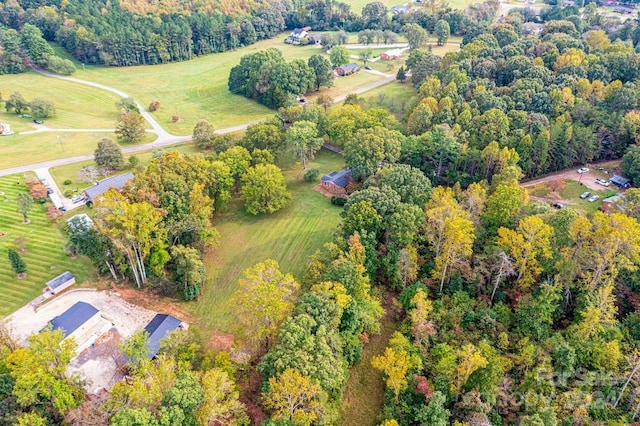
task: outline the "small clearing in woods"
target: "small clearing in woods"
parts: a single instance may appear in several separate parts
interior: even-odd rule
[[[385,383],[382,373],[371,366],[371,361],[374,356],[383,354],[391,337],[400,325],[398,319],[401,309],[393,294],[387,293],[382,297],[385,310],[385,314],[381,319],[381,331],[379,335],[370,336],[369,342],[364,345],[362,359],[351,368],[342,401],[339,424],[345,426],[372,426],[378,424],[384,401]]]

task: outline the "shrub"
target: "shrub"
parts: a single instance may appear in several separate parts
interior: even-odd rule
[[[171,121],[172,123],[176,123],[180,121],[180,118],[181,117],[173,115],[175,116],[172,116]]]
[[[347,199],[342,197],[332,196],[331,199],[331,203],[335,205],[342,206],[346,205]]]
[[[319,175],[319,170],[315,168],[311,169],[309,169],[304,175],[304,180],[308,182],[312,182],[316,181]]]
[[[158,110],[160,107],[160,102],[158,101],[151,101],[149,105],[149,110],[150,112],[154,112]]]
[[[128,158],[128,168],[134,169],[139,163],[140,162],[138,157],[134,155],[133,155]]]
[[[72,184],[72,180],[68,179],[64,181],[63,184],[63,185],[68,186],[66,185],[70,185]]]
[[[20,256],[15,250],[10,248],[8,251],[8,256],[11,266],[14,270],[16,274],[21,274],[27,272],[26,265]]]
[[[63,195],[68,198],[68,197],[72,197],[73,195],[73,191],[70,189],[69,189],[65,191]]]

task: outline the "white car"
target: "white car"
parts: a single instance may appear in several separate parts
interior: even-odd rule
[[[41,182],[43,185],[48,187],[49,186],[48,182],[46,178],[43,178],[42,177]]]
[[[71,200],[73,203],[77,203],[81,202],[85,200],[85,196],[83,195],[76,195],[72,197]]]
[[[606,187],[610,186],[610,182],[603,179],[597,178],[596,177],[595,182],[601,185]]]
[[[588,200],[588,202],[593,202],[597,201],[600,197],[598,195],[595,195],[591,196]]]
[[[577,170],[579,171],[576,172],[580,173],[580,174],[589,172],[589,169],[585,167],[583,167]]]

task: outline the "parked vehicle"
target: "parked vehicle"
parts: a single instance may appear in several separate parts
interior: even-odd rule
[[[610,182],[606,180],[598,178],[597,179],[596,177],[595,182],[601,185],[606,187],[610,186]]]
[[[564,208],[564,205],[559,203],[554,203],[553,206],[554,208],[559,209],[559,210]]]
[[[33,121],[34,123],[40,125],[45,123],[43,121],[38,119],[34,119]]]
[[[591,196],[588,200],[588,202],[593,202],[597,201],[600,197],[598,195],[595,195]]]
[[[585,167],[583,167],[577,170],[579,171],[576,172],[580,173],[580,174],[589,172],[589,169]]]
[[[84,195],[76,195],[72,197],[71,200],[74,203],[78,203],[86,200]]]
[[[40,179],[40,180],[43,185],[48,187],[49,186],[48,181],[46,178],[44,178]]]
[[[580,195],[581,200],[582,199],[585,199],[591,196],[591,193],[588,191],[584,192]]]

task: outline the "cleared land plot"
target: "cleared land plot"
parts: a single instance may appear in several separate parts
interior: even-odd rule
[[[85,154],[93,153],[97,146],[98,141],[105,137],[117,141],[116,134],[104,132],[42,132],[24,135],[17,134],[0,138],[0,169],[24,165]],[[158,137],[153,133],[147,133],[141,143],[150,143]],[[133,145],[129,143],[121,143],[122,146]]]
[[[144,327],[154,316],[156,312],[128,303],[112,291],[95,291],[91,289],[76,289],[59,295],[40,306],[35,310],[29,305],[23,307],[10,316],[4,321],[15,336],[21,341],[45,327],[53,318],[61,314],[76,303],[80,301],[88,303],[98,309],[106,322],[110,322],[117,331],[116,335],[126,338]],[[70,371],[80,371],[90,382],[86,385],[88,391],[99,387],[111,388],[116,377],[116,365],[111,355],[117,343],[108,338],[110,334],[105,334],[95,342],[97,346],[88,348],[72,361]]]
[[[331,204],[328,198],[312,189],[318,182],[311,183],[298,180],[294,171],[290,167],[284,173],[293,198],[292,203],[286,208],[272,215],[252,216],[245,212],[240,202],[236,199],[215,221],[215,226],[220,234],[220,240],[217,248],[206,254],[207,281],[203,295],[197,303],[186,306],[198,318],[201,326],[206,329],[216,329],[223,332],[232,332],[236,319],[234,306],[229,304],[229,300],[237,289],[237,280],[245,269],[269,258],[277,260],[283,272],[291,272],[298,279],[303,272],[309,256],[326,242],[330,241],[340,219],[339,215],[342,209]],[[310,164],[309,168],[318,168],[322,174],[341,169],[344,163],[340,155],[322,150]]]
[[[598,210],[602,204],[603,200],[614,195],[618,192],[615,187],[599,187],[602,189],[592,189],[572,180],[555,180],[527,188],[530,194],[533,198],[543,201],[560,203],[586,213],[592,213]],[[587,191],[592,195],[597,195],[601,198],[594,202],[589,202],[588,199],[581,199],[580,195]]]
[[[0,232],[5,234],[0,240],[0,318],[5,316],[22,306],[41,294],[46,282],[65,271],[70,271],[76,275],[76,282],[81,283],[87,279],[92,268],[88,259],[81,258],[73,259],[64,253],[67,237],[61,225],[52,224],[45,214],[46,209],[43,205],[36,203],[29,216],[31,223],[27,225],[22,224],[22,215],[16,211],[16,205],[15,198],[17,193],[26,189],[21,175],[13,175],[0,178],[0,191],[5,192],[0,197]],[[27,277],[21,280],[17,278],[8,261],[7,252],[8,248],[16,248],[15,240],[22,237],[26,240],[24,247],[26,251],[20,254],[27,267]]]
[[[320,94],[327,95],[335,98],[341,95],[345,95],[353,92],[368,85],[384,78],[382,76],[370,73],[363,70],[361,70],[354,74],[342,77],[336,76],[333,87],[328,89],[324,89],[319,92],[314,92],[307,96],[307,101],[313,103]]]
[[[223,128],[262,119],[273,114],[273,111],[253,101],[229,92],[227,82],[231,68],[239,63],[241,56],[271,47],[279,48],[287,60],[306,59],[313,54],[322,53],[322,49],[315,46],[294,46],[283,43],[288,33],[284,33],[272,39],[261,41],[253,45],[232,51],[204,56],[188,61],[160,65],[113,68],[86,66],[86,72],[80,66],[74,77],[90,80],[121,89],[135,98],[145,106],[152,101],[159,101],[161,105],[159,110],[153,114],[169,132],[176,134],[190,134],[196,122],[200,119],[207,119],[217,128]],[[171,122],[172,115],[180,117],[180,122],[176,123]]]
[[[0,76],[0,85],[5,101],[14,92],[20,92],[27,101],[39,98],[53,102],[57,112],[55,117],[44,120],[46,125],[51,128],[113,128],[119,112],[115,104],[119,100],[118,96],[106,91],[86,86],[79,87],[78,84],[58,79],[43,76],[32,71],[21,74]],[[22,118],[12,113],[0,115],[0,119],[13,125],[17,121],[25,122],[35,129],[32,119]]]

